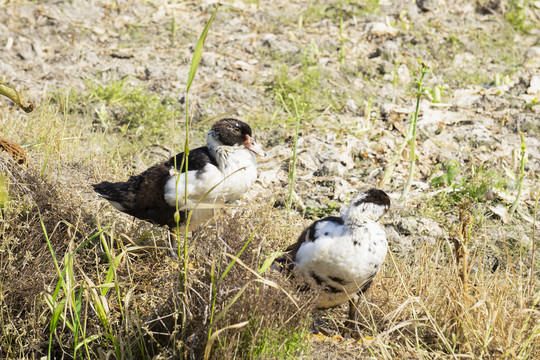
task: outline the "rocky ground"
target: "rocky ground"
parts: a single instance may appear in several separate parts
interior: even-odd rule
[[[473,269],[509,269],[517,258],[524,274],[528,273],[540,184],[540,3],[530,1],[520,7],[517,1],[332,1],[245,1],[223,1],[210,29],[198,71],[188,99],[194,123],[228,112],[250,123],[269,156],[260,162],[259,179],[242,203],[270,203],[283,216],[290,183],[297,108],[299,121],[296,165],[293,228],[299,230],[312,219],[336,213],[360,188],[381,187],[395,200],[390,214],[383,220],[393,252],[400,259],[412,259],[421,246],[451,240],[457,230],[460,206],[467,206],[474,217],[476,240],[470,247],[484,249],[474,262]],[[186,84],[195,43],[218,1],[65,1],[33,2],[0,0],[0,80],[15,87],[39,106],[34,114],[24,115],[5,99],[0,102],[2,127],[0,135],[23,145],[36,169],[54,168],[49,177],[69,190],[90,211],[105,212],[104,219],[131,221],[102,204],[91,192],[88,185],[101,180],[122,179],[182,149]],[[419,58],[431,67],[419,107],[416,175],[407,202],[397,203],[409,173],[409,146],[402,148],[416,104],[415,76],[419,76]],[[337,351],[330,343],[316,339],[311,342],[313,357],[324,358]],[[203,129],[194,128],[192,146],[203,144]],[[508,212],[517,197],[521,174],[522,189],[515,214]],[[522,138],[527,160],[520,175]],[[343,356],[357,357],[343,345],[339,350]],[[386,182],[383,178],[395,159],[395,169]],[[538,292],[538,270],[534,270],[534,283]],[[294,234],[282,242],[293,242]]]

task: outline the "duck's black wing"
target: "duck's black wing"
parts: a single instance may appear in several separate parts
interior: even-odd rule
[[[118,209],[140,219],[153,222],[159,225],[173,227],[177,225],[174,219],[175,207],[168,205],[164,198],[165,183],[174,175],[174,169],[181,173],[185,172],[185,156],[183,152],[162,163],[155,165],[138,175],[131,176],[126,182],[103,182],[92,185],[96,193],[107,200]],[[198,171],[204,168],[209,163],[217,166],[217,163],[206,146],[189,151],[188,159],[188,171]],[[180,211],[180,224],[184,223],[184,214]]]

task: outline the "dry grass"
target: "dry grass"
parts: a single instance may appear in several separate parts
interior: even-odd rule
[[[71,188],[40,180],[37,169],[21,167],[2,157],[2,174],[7,177],[7,189],[10,197],[2,207],[2,255],[0,262],[2,277],[1,317],[3,325],[1,353],[3,357],[41,357],[49,352],[47,340],[52,309],[65,299],[74,309],[65,306],[60,326],[55,328],[51,349],[51,357],[73,356],[73,350],[81,339],[88,339],[88,349],[81,356],[91,358],[107,353],[129,358],[151,358],[155,356],[201,358],[208,343],[210,328],[216,334],[220,329],[246,321],[250,323],[237,330],[228,330],[215,337],[212,349],[215,354],[247,358],[253,352],[263,355],[282,347],[291,357],[304,351],[306,330],[309,322],[310,301],[300,301],[308,295],[298,293],[296,306],[283,288],[284,279],[274,274],[255,275],[272,249],[283,247],[284,216],[279,227],[268,208],[236,210],[230,221],[224,216],[218,217],[213,225],[196,232],[189,241],[188,290],[186,298],[179,297],[179,272],[184,267],[171,253],[165,232],[148,225],[141,226],[117,223],[106,213],[88,214],[84,203],[75,201],[78,187]],[[60,281],[44,235],[49,238],[60,269],[72,269],[72,278],[62,272],[64,279]],[[82,328],[77,333],[70,329],[69,313],[79,307]],[[180,344],[179,309],[185,309],[187,344]],[[296,336],[294,346],[288,345],[290,338]],[[104,307],[105,322],[101,316],[99,307]],[[235,263],[229,255],[239,255]],[[103,233],[89,241],[101,229]],[[40,215],[46,230],[41,228]]]
[[[211,225],[195,233],[189,241],[188,290],[186,299],[178,296],[181,263],[170,253],[166,233],[153,227],[115,223],[105,214],[88,213],[86,205],[73,200],[75,188],[59,188],[58,184],[42,181],[34,168],[20,167],[2,158],[2,175],[8,177],[10,200],[3,205],[1,266],[2,276],[1,318],[3,330],[1,337],[3,357],[40,357],[47,353],[47,338],[51,314],[44,300],[47,294],[52,294],[58,280],[39,220],[40,212],[58,260],[73,254],[75,293],[81,289],[85,336],[97,335],[81,356],[90,358],[103,354],[131,358],[151,358],[159,354],[162,358],[202,358],[208,343],[210,328],[213,333],[212,358],[325,358],[338,355],[342,358],[374,357],[379,358],[537,358],[540,354],[540,313],[538,307],[538,293],[534,299],[526,297],[528,279],[516,260],[510,259],[504,270],[492,272],[473,266],[469,275],[469,289],[465,292],[461,278],[462,270],[455,260],[452,243],[445,237],[434,244],[426,244],[411,257],[389,254],[385,269],[361,304],[363,341],[319,342],[314,339],[310,350],[307,330],[312,321],[311,294],[299,292],[271,269],[258,276],[258,270],[274,250],[283,249],[295,232],[286,221],[286,212],[266,205],[253,208],[241,208],[219,215]],[[75,339],[74,333],[64,325],[55,328],[52,355],[70,357]],[[343,308],[324,313],[314,312],[314,318],[326,322],[330,333],[338,334],[344,315]],[[107,305],[108,331],[99,317],[91,289],[104,289],[100,285],[111,289],[100,300]],[[487,240],[479,227],[471,239],[476,245],[470,255],[473,263]],[[102,235],[75,253],[75,248],[98,231],[98,223],[109,225]],[[179,309],[186,310],[186,344],[180,344]],[[107,278],[112,269],[109,257],[117,260],[113,277]],[[291,217],[299,229],[303,222],[297,214]]]
[[[260,275],[258,270],[271,255],[294,241],[307,221],[298,213],[276,208],[265,202],[253,206],[224,210],[213,221],[188,239],[188,290],[185,297],[180,296],[181,272],[185,265],[171,251],[167,233],[163,230],[119,214],[92,195],[88,185],[99,174],[121,179],[126,171],[113,151],[96,160],[90,153],[97,147],[117,149],[119,138],[107,145],[105,135],[95,132],[85,139],[67,142],[62,139],[81,136],[81,124],[71,124],[59,111],[46,107],[28,118],[29,125],[17,139],[18,117],[11,112],[2,120],[9,137],[23,144],[34,138],[40,138],[40,143],[27,149],[31,165],[23,168],[5,157],[0,158],[1,189],[0,314],[0,355],[5,358],[38,358],[46,355],[50,348],[52,357],[72,358],[77,347],[77,358],[180,358],[200,359],[208,348],[212,358],[263,359],[389,358],[540,358],[540,315],[537,277],[533,279],[533,298],[527,297],[529,277],[524,262],[526,253],[510,251],[504,265],[493,272],[482,264],[483,254],[490,239],[482,221],[475,221],[471,234],[466,273],[461,262],[457,263],[449,233],[432,244],[425,244],[410,254],[389,253],[385,267],[360,305],[363,341],[310,337],[308,329],[312,322],[322,323],[330,335],[339,335],[345,316],[344,308],[319,313],[311,311],[311,293],[302,293],[269,268]],[[50,326],[57,308],[58,324]],[[463,286],[463,276],[468,276],[467,289]],[[394,210],[394,216],[400,217],[402,209]],[[45,232],[49,238],[53,252],[48,247]],[[61,271],[55,269],[53,254]],[[457,219],[457,207],[452,216]]]

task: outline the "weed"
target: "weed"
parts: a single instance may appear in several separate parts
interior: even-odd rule
[[[4,174],[0,174],[0,211],[8,204],[9,200],[8,184],[8,180],[6,176]]]
[[[538,202],[540,198],[540,190],[537,186],[532,192],[531,190],[531,196],[534,200],[533,221],[532,239],[531,240],[532,244],[530,265],[529,282],[528,296],[530,299],[533,289],[533,285],[534,273],[535,263],[536,241],[536,222],[538,206]]]
[[[524,108],[526,109],[530,109],[536,105],[540,103],[539,99],[536,97],[534,97],[531,101],[525,104]]]
[[[399,201],[402,202],[406,201],[414,176],[416,160],[416,144],[417,140],[416,138],[417,124],[419,112],[420,100],[424,92],[423,82],[425,75],[432,70],[421,60],[419,60],[421,74],[417,77],[415,77],[415,81],[417,89],[416,98],[416,108],[414,114],[412,115],[407,136],[407,140],[409,147],[409,156],[410,164],[409,175]]]
[[[295,114],[290,111],[296,107],[299,113],[308,116],[311,110],[313,110],[318,102],[313,100],[316,96],[315,91],[320,85],[320,71],[317,65],[310,61],[307,55],[302,62],[299,74],[291,79],[289,73],[289,67],[285,65],[281,65],[275,80],[271,84],[270,89],[279,100],[291,119],[295,118]]]
[[[334,201],[332,201],[328,203],[326,207],[322,208],[317,208],[307,207],[305,213],[305,217],[309,219],[317,220],[324,217],[329,215],[340,209],[342,205],[338,202]]]
[[[307,331],[297,332],[290,329],[270,329],[266,329],[257,335],[253,349],[253,358],[258,359],[276,358],[279,359],[289,360],[297,359],[301,356],[305,357],[309,357],[309,350],[307,346]]]
[[[394,65],[394,68],[392,72],[392,90],[393,88],[392,95],[392,103],[396,104],[395,103],[397,92],[397,87],[399,83],[399,79],[398,72],[399,63],[396,61]]]
[[[339,35],[340,48],[339,59],[339,63],[342,65],[344,62],[346,56],[345,51],[345,42],[350,41],[349,39],[345,37],[344,32],[343,17],[341,14],[340,18]]]
[[[505,17],[509,24],[515,29],[524,32],[528,32],[534,27],[531,23],[527,18],[527,7],[531,5],[528,0],[510,0],[507,5]]]
[[[408,195],[412,182],[414,176],[416,160],[416,139],[417,123],[419,112],[420,100],[424,92],[423,80],[427,73],[431,72],[431,70],[423,61],[419,59],[420,71],[420,76],[415,76],[416,94],[416,105],[415,112],[411,115],[411,119],[406,137],[400,146],[398,151],[394,155],[392,159],[387,166],[384,174],[379,184],[379,187],[387,183],[391,177],[398,159],[400,155],[404,150],[407,144],[409,145],[409,156],[410,166],[408,178],[401,195],[399,202],[404,202]]]
[[[294,107],[295,121],[295,133],[294,137],[293,146],[292,160],[289,171],[289,194],[287,200],[287,211],[288,215],[289,215],[293,199],[293,194],[295,193],[294,188],[296,176],[297,152],[297,146],[299,134],[301,117],[304,114],[299,114],[298,107],[295,100],[294,95],[290,94],[289,93],[289,97],[292,101]]]
[[[142,140],[145,139],[154,140],[160,136],[164,123],[179,116],[180,110],[177,105],[168,97],[163,98],[155,94],[150,93],[141,86],[131,87],[126,86],[127,77],[119,81],[113,81],[106,85],[101,85],[94,82],[88,82],[88,88],[87,97],[91,107],[93,104],[96,108],[100,108],[98,115],[101,124],[119,131],[125,135],[130,135]],[[108,109],[106,117],[104,109]]]
[[[450,160],[445,163],[444,167],[445,169],[445,173],[441,175],[434,177],[431,181],[431,186],[453,186],[454,190],[456,186],[456,176],[460,173],[459,165],[456,160]]]
[[[465,199],[469,199],[476,203],[481,203],[486,201],[486,196],[490,189],[506,189],[508,185],[504,177],[492,169],[490,165],[486,164],[479,166],[472,166],[466,169],[461,169],[455,160],[449,160],[445,165],[445,173],[434,177],[431,181],[432,186],[444,188],[449,186],[451,191],[439,191],[433,196],[433,200],[437,207],[447,211],[460,204]]]
[[[188,286],[188,262],[189,258],[188,251],[189,225],[193,210],[185,208],[185,215],[186,223],[184,228],[183,247],[179,237],[177,237],[177,250],[178,254],[182,254],[183,265],[183,269],[179,271],[180,281],[180,292],[181,300],[180,317],[182,353],[187,355],[187,349],[185,346],[187,335],[187,322],[188,304],[189,300],[187,296]],[[207,35],[219,8],[219,3],[215,8],[210,18],[206,24],[196,44],[192,58],[186,86],[185,105],[185,131],[184,154],[184,159],[188,158],[190,149],[189,140],[189,135],[191,122],[189,104],[189,92],[197,71],[199,65]],[[179,216],[176,215],[180,212],[178,193],[175,195],[176,201],[176,211],[175,217],[177,224],[177,234],[180,234]],[[188,198],[189,194],[187,177],[185,177],[184,200],[184,206],[188,205]],[[174,164],[175,167],[184,168],[184,173],[188,174],[188,162],[186,161],[182,164]],[[177,186],[181,177],[181,173],[177,172],[175,176]],[[174,187],[178,192],[178,186]]]
[[[525,165],[527,161],[527,151],[524,138],[524,134],[520,133],[521,138],[520,157],[520,170],[519,174],[516,174],[517,181],[518,185],[518,192],[514,201],[510,209],[510,215],[513,215],[520,201],[523,185],[523,181],[526,174],[525,171]]]

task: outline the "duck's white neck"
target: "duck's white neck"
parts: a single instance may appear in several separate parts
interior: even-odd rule
[[[212,130],[208,132],[207,139],[207,146],[210,152],[215,158],[219,168],[224,174],[230,174],[240,169],[255,166],[257,162],[255,154],[243,145],[224,145],[219,141],[216,138]]]
[[[371,221],[377,221],[386,213],[387,209],[385,206],[380,205],[372,203],[363,203],[356,206],[350,205],[342,211],[342,216],[346,223],[351,225],[365,222],[366,220]]]

